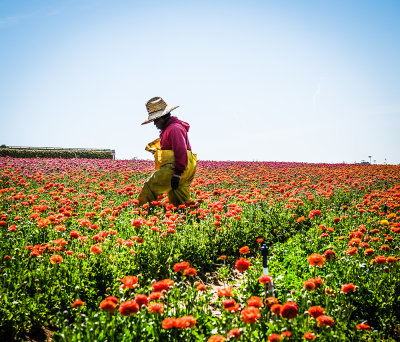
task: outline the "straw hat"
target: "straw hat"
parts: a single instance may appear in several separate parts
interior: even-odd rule
[[[143,122],[142,125],[149,123],[169,113],[173,110],[179,107],[180,106],[168,106],[165,102],[161,97],[153,97],[146,103],[146,107],[148,114],[148,119]]]

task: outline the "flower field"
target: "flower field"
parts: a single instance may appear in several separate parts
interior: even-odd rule
[[[400,166],[245,162],[199,162],[196,177],[192,185],[192,201],[175,209],[164,197],[149,205],[138,208],[136,198],[145,180],[153,169],[153,162],[139,160],[29,159],[0,158],[0,340],[61,341],[378,341],[395,341],[400,339]],[[264,269],[260,249],[268,249],[268,274]]]

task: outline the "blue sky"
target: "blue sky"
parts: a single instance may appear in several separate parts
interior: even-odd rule
[[[379,163],[400,164],[400,66],[400,1],[207,1],[94,1],[90,0],[50,1],[38,0],[24,1],[0,0],[0,114],[1,130],[0,143],[12,146],[114,148],[118,159],[152,158],[143,148],[159,134],[152,124],[141,126],[146,117],[145,102],[153,96],[162,96],[168,104],[181,106],[172,113],[191,125],[189,136],[193,150],[201,160],[241,160],[351,163],[370,159]]]

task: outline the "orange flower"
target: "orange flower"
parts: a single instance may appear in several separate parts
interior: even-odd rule
[[[367,324],[363,324],[361,323],[356,325],[356,329],[361,330],[369,330],[372,328]]]
[[[307,280],[304,284],[304,289],[309,290],[307,291],[311,291],[314,290],[316,286],[314,281],[311,279]]]
[[[242,310],[241,315],[241,319],[244,323],[249,324],[256,323],[261,316],[258,308],[250,306]]]
[[[358,253],[358,248],[356,247],[351,247],[347,249],[345,253],[348,255],[354,256],[355,255]]]
[[[188,268],[184,270],[183,275],[185,276],[189,275],[187,276],[193,276],[197,275],[197,273],[196,269],[192,268]]]
[[[59,255],[55,254],[54,256],[53,254],[50,258],[50,262],[53,264],[61,263],[63,262],[63,258]]]
[[[114,313],[116,309],[117,305],[114,301],[105,299],[100,304],[99,308],[108,313]]]
[[[142,294],[137,294],[135,298],[135,302],[140,306],[138,307],[147,306],[148,302],[148,297],[146,295]]]
[[[312,253],[307,259],[307,262],[312,266],[322,266],[324,264],[325,260],[325,258],[321,255],[316,253]]]
[[[220,258],[221,260],[225,260],[226,259],[226,255],[221,255]]]
[[[202,284],[200,284],[197,286],[197,290],[200,291],[206,291],[207,289],[206,285]]]
[[[299,223],[305,220],[305,218],[306,217],[302,216],[297,219],[297,223]]]
[[[274,334],[272,334],[268,336],[268,341],[270,342],[274,342],[281,341],[281,336],[278,334],[272,333]]]
[[[74,301],[72,305],[73,307],[82,306],[84,305],[84,302],[82,300],[78,299]]]
[[[370,256],[374,254],[374,250],[370,248],[368,248],[364,251],[364,255],[366,256]]]
[[[231,286],[227,288],[219,288],[217,291],[217,292],[218,297],[233,297],[232,287]]]
[[[119,308],[119,312],[120,312],[122,316],[129,316],[133,314],[136,314],[139,310],[139,306],[135,301],[131,300],[132,301],[128,301],[122,302]]]
[[[180,263],[176,263],[174,266],[175,273],[176,272],[178,272],[182,270],[186,270],[190,266],[189,262],[184,262],[186,261]]]
[[[175,327],[176,325],[176,319],[174,318],[167,318],[162,321],[162,328],[165,329],[170,329]]]
[[[227,335],[227,338],[230,339],[232,337],[237,340],[241,338],[241,333],[240,329],[236,328],[235,328],[231,330],[230,330]]]
[[[226,340],[224,336],[220,335],[214,335],[210,337],[207,341],[208,342],[222,342]]]
[[[325,315],[321,315],[316,318],[316,319],[318,322],[318,326],[328,326],[332,327],[334,325],[334,321],[333,318],[330,317]]]
[[[318,306],[313,306],[308,309],[308,314],[314,318],[316,318],[324,314],[324,309],[322,307]]]
[[[346,294],[350,293],[351,292],[355,292],[356,289],[353,283],[349,283],[351,284],[344,284],[342,287],[342,292]]]
[[[375,262],[379,264],[383,264],[386,263],[386,257],[384,256],[379,255],[379,257],[378,255],[375,259]]]
[[[152,303],[148,305],[148,310],[151,314],[155,314],[157,313],[161,315],[163,311],[163,304],[161,303]]]
[[[196,319],[192,316],[185,316],[176,319],[175,327],[180,329],[191,328],[195,326],[197,322],[196,323]]]
[[[154,291],[156,292],[160,292],[164,290],[168,291],[170,286],[173,286],[175,282],[169,279],[165,279],[158,282],[155,282],[152,286]]]
[[[388,256],[386,260],[387,263],[396,263],[398,259],[396,257],[392,256]]]
[[[120,280],[122,281],[123,285],[120,286],[121,291],[122,290],[124,290],[127,288],[133,289],[137,287],[139,285],[137,284],[138,278],[135,276],[128,276]]]
[[[239,304],[232,298],[233,299],[230,299],[223,301],[223,309],[230,312],[238,312],[239,308]]]
[[[267,306],[270,307],[274,304],[278,304],[279,302],[277,298],[273,297],[267,297],[264,301]]]
[[[250,253],[250,250],[248,246],[243,246],[245,247],[241,247],[239,250],[239,253],[242,254],[246,254]]]
[[[280,304],[273,304],[271,307],[271,312],[277,315],[279,315],[280,314],[282,305]]]
[[[307,332],[303,335],[304,339],[309,340],[314,340],[316,337],[316,335],[312,333],[308,332]]]
[[[101,247],[98,245],[93,245],[90,250],[92,252],[90,253],[96,254],[100,254],[102,251]]]
[[[247,300],[248,307],[249,306],[257,307],[259,308],[263,307],[262,298],[256,296],[252,296],[251,298]]]
[[[160,292],[152,292],[151,294],[150,292],[149,298],[149,302],[152,301],[160,299],[162,297],[162,293]]]

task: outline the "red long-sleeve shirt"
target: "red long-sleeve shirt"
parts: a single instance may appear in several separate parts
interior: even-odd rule
[[[166,127],[161,131],[160,136],[160,142],[162,150],[173,150],[175,159],[175,173],[179,175],[183,173],[187,166],[188,160],[187,154],[187,150],[191,151],[191,147],[187,135],[190,125],[187,123],[178,119],[177,117],[171,117],[167,122]]]

